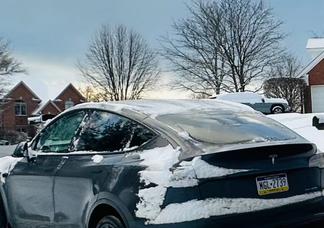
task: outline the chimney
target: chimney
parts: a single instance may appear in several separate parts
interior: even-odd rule
[[[324,51],[324,38],[310,38],[307,43],[306,48],[309,53],[313,59],[315,58]]]

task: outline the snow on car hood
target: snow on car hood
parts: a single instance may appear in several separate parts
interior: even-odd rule
[[[17,158],[10,156],[6,156],[1,158],[0,159],[0,174],[7,173],[10,174],[10,173],[17,163],[18,162],[24,158]],[[5,178],[1,175],[1,182],[3,183],[5,182]]]

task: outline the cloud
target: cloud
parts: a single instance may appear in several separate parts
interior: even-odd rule
[[[23,81],[34,90],[37,95],[44,101],[55,98],[69,83],[73,83],[77,88],[83,84],[83,79],[77,69],[73,64],[69,64],[64,62],[57,62],[46,60],[45,58],[25,56],[26,55],[18,55],[17,58],[22,62],[28,73],[26,75],[18,74],[13,77],[12,85],[22,80]]]

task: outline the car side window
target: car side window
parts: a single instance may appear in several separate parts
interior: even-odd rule
[[[145,127],[141,125],[136,122],[121,116],[107,112],[101,111],[93,111],[88,117],[84,123],[80,132],[73,144],[75,146],[74,150],[81,151],[107,151],[114,152],[127,150],[134,149],[142,145],[146,142],[153,138],[155,134]]]
[[[36,145],[36,150],[43,152],[56,152],[61,153],[68,152],[71,142],[77,131],[84,117],[85,113],[84,111],[78,112],[63,116],[52,124],[51,124],[46,128],[44,130],[40,135],[38,141]]]

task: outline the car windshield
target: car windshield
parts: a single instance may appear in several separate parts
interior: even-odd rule
[[[298,136],[295,133],[278,123],[262,115],[258,115],[249,113],[221,113],[210,111],[196,111],[196,112],[162,115],[157,117],[158,120],[177,130],[183,136],[187,136],[196,141],[201,143],[221,146],[230,144],[253,143],[275,141],[282,141],[294,139]]]

